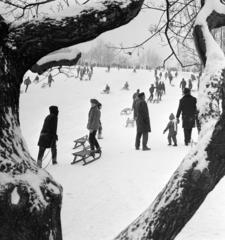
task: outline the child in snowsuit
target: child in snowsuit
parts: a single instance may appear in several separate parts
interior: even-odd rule
[[[177,133],[177,122],[173,113],[171,113],[169,117],[169,121],[170,120],[168,124],[167,125],[167,126],[163,132],[164,135],[166,131],[169,130],[168,137],[168,145],[170,146],[172,144],[172,140],[174,144],[173,146],[177,146],[177,141],[176,137]]]

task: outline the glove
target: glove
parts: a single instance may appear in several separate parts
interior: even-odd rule
[[[164,135],[166,131],[164,129],[163,133]]]
[[[179,122],[179,118],[177,118],[177,122],[179,125],[180,120]]]

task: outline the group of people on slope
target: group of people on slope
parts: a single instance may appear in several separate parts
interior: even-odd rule
[[[177,110],[176,119],[172,112],[169,117],[169,121],[166,127],[163,132],[164,134],[168,129],[168,145],[172,145],[173,141],[173,146],[177,146],[177,125],[179,122],[180,115],[182,115],[182,125],[184,132],[184,142],[187,146],[191,141],[192,130],[197,124],[198,132],[200,129],[200,127],[197,115],[197,109],[196,105],[197,101],[196,98],[191,95],[189,88],[184,88],[183,93],[184,96],[180,99],[179,105]],[[147,104],[145,100],[145,95],[143,91],[141,94],[139,89],[133,94],[133,103],[132,107],[134,116],[134,120],[136,120],[137,131],[136,134],[135,147],[138,151],[140,147],[140,140],[142,136],[142,150],[151,150],[147,145],[148,139],[148,133],[151,132],[149,113]]]
[[[29,87],[29,86],[32,82],[29,76],[26,78],[25,78],[24,82],[23,82],[25,86],[25,92],[27,92],[27,91]],[[54,83],[54,80],[51,73],[48,75],[48,83],[47,83],[50,88],[53,81]],[[37,74],[33,81],[35,83],[39,83],[39,77]]]
[[[57,106],[50,106],[49,109],[49,115],[45,118],[38,142],[39,150],[38,154],[37,165],[42,168],[42,163],[44,155],[46,149],[49,148],[51,149],[52,159],[52,164],[57,164],[57,150],[56,143],[58,139],[57,131],[58,115],[59,111]],[[96,134],[98,131],[98,139],[102,139],[102,125],[100,120],[101,114],[100,110],[101,110],[102,105],[99,101],[95,99],[90,99],[91,107],[88,114],[88,119],[87,128],[89,131],[89,139],[90,147],[93,152],[100,153],[101,149],[99,144],[96,138]]]

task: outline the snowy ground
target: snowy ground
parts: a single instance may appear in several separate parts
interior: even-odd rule
[[[36,158],[38,150],[37,143],[40,131],[45,117],[48,113],[48,105],[58,105],[59,109],[58,134],[59,138],[58,145],[58,160],[59,164],[55,166],[50,165],[46,168],[64,188],[62,214],[62,224],[64,240],[107,240],[112,239],[142,212],[148,207],[166,183],[181,161],[189,147],[184,146],[182,129],[180,123],[178,133],[178,147],[167,147],[167,134],[163,135],[163,131],[167,124],[170,113],[176,113],[181,92],[179,85],[182,76],[181,72],[174,82],[175,86],[171,88],[166,81],[167,93],[160,104],[148,104],[152,131],[149,135],[149,145],[152,151],[136,151],[134,147],[136,129],[131,127],[125,128],[126,116],[121,116],[120,112],[123,108],[132,106],[132,96],[138,87],[148,95],[148,89],[153,80],[153,72],[141,70],[134,73],[130,70],[122,70],[112,69],[109,74],[102,68],[95,68],[92,81],[79,81],[78,79],[61,76],[53,83],[52,88],[41,88],[41,84],[32,84],[26,94],[21,94],[21,124],[23,133],[33,157]],[[193,218],[176,239],[181,240],[224,240],[225,230],[224,220],[225,216],[225,183],[223,179],[207,199]],[[90,98],[97,98],[103,105],[102,109],[103,139],[99,141],[103,152],[101,159],[86,166],[81,164],[71,165],[73,140],[88,133],[86,128],[88,111],[90,107]],[[112,92],[108,95],[100,93],[108,82]],[[130,82],[130,91],[120,90],[126,81]],[[197,132],[195,128],[193,138],[197,140]],[[50,153],[45,160],[46,164],[50,158]]]

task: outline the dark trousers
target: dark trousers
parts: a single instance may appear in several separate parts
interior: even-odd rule
[[[46,147],[39,146],[39,150],[37,164],[40,167],[42,167],[42,161],[46,148]],[[55,164],[57,163],[57,150],[56,143],[54,144],[52,144],[51,149],[52,159],[52,163]]]
[[[25,92],[27,92],[29,86],[30,85],[26,84]]]
[[[170,134],[169,132],[168,137],[168,142],[170,146],[173,140],[174,145],[177,145],[177,141],[176,137],[177,133]]]
[[[135,146],[137,150],[140,146],[140,140],[142,136],[142,146],[143,148],[147,147],[148,137],[148,132],[137,132],[136,137]]]
[[[184,141],[187,146],[188,142],[189,144],[191,140],[192,128],[184,128]]]
[[[95,131],[89,133],[89,141],[91,150],[94,150],[96,147],[96,149],[100,149],[100,147],[96,138],[96,136],[97,130],[93,130]]]

